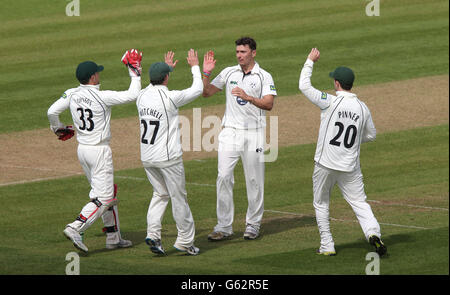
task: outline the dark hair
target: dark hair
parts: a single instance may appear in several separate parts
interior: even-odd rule
[[[166,77],[166,76],[170,75],[168,74],[165,76],[163,76],[165,77],[159,80],[151,80],[150,78],[150,83],[155,86],[156,85],[162,85]]]
[[[80,84],[87,85],[85,84],[89,84],[88,83],[90,79],[91,78],[89,78],[85,79],[79,80]]]
[[[248,45],[251,50],[256,50],[256,42],[253,38],[249,37],[242,37],[235,41],[236,46],[241,45]]]
[[[346,90],[348,91],[352,89],[353,84],[351,85],[344,84],[344,83],[336,79],[333,80],[338,81],[342,89]]]
[[[150,80],[150,83],[155,86],[155,85],[159,85],[163,84],[165,77],[164,79],[156,81]]]
[[[88,84],[92,76],[96,74],[95,73],[93,74],[92,75],[88,77],[83,79],[79,79],[79,82],[84,85]]]

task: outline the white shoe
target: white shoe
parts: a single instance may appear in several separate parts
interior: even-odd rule
[[[76,230],[69,226],[66,226],[66,227],[63,232],[66,238],[72,241],[74,246],[78,249],[85,253],[89,252],[88,251],[88,249],[84,244],[82,240],[82,238],[79,232],[76,231]]]
[[[244,233],[243,237],[247,240],[252,240],[256,239],[259,235],[259,229],[255,226],[248,224]]]
[[[322,247],[324,246],[318,247],[320,248],[316,250],[316,254],[327,256],[334,256],[336,255],[336,251],[334,247],[334,244],[333,244],[326,247]]]
[[[336,252],[334,250],[328,251],[322,251],[319,249],[317,249],[316,252],[316,254],[320,255],[329,256],[336,256]]]
[[[131,241],[129,240],[120,239],[119,243],[113,244],[108,244],[107,242],[106,247],[108,249],[126,248],[127,248],[132,246],[133,245]]]
[[[189,247],[185,247],[180,245],[175,244],[174,247],[177,251],[184,252],[186,252],[187,255],[190,255],[195,256],[199,254],[200,251],[201,250],[193,245]]]
[[[164,248],[163,249],[161,241],[160,239],[156,239],[146,238],[145,240],[146,244],[150,246],[151,253],[152,252],[156,254],[165,255],[166,255]]]

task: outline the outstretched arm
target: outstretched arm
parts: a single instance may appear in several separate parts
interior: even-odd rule
[[[312,86],[310,78],[311,78],[313,69],[314,63],[318,61],[320,57],[320,53],[317,48],[313,48],[309,54],[307,59],[301,72],[299,82],[299,88],[302,93],[314,104],[318,106],[318,107],[322,109],[326,109],[330,104],[330,98],[333,97],[324,92],[319,91]]]
[[[130,85],[128,90],[124,91],[100,91],[99,94],[102,100],[106,105],[110,106],[127,103],[136,100],[138,96],[141,89],[141,77],[142,69],[141,65],[142,57],[142,52],[138,52],[136,49],[132,49],[127,51],[122,58],[122,62],[126,65],[131,79]]]
[[[187,60],[188,64],[191,66],[191,70],[193,77],[193,82],[190,88],[185,89],[181,91],[171,91],[170,95],[173,102],[177,108],[187,104],[191,102],[196,98],[202,94],[203,88],[203,83],[202,83],[200,70],[197,52],[192,49],[190,49],[188,53]]]
[[[204,55],[203,68],[203,80],[202,78],[203,84],[203,97],[208,97],[213,95],[221,90],[215,86],[210,83],[210,76],[215,66],[216,61],[214,58],[214,52],[210,50]]]

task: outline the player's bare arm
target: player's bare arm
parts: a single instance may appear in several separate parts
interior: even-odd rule
[[[203,75],[202,73],[203,79],[203,85],[204,85],[202,97],[209,97],[220,91],[220,89],[211,84],[210,83],[210,76],[215,67],[216,60],[214,58],[214,52],[210,50],[204,55],[203,66]]]
[[[270,111],[273,107],[274,100],[274,96],[272,95],[266,95],[264,96],[260,99],[247,95],[247,94],[244,90],[239,87],[236,87],[232,89],[231,93],[236,96],[239,97],[244,100],[248,101],[257,107],[261,109]]]

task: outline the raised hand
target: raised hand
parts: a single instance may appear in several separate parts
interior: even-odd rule
[[[142,62],[142,52],[139,52],[135,49],[131,49],[127,51],[126,51],[121,60],[129,69],[129,72],[131,76],[140,76],[142,71],[141,60]]]
[[[174,63],[173,61],[174,57],[174,52],[170,51],[168,51],[165,55],[165,63],[170,66],[170,67],[175,68],[175,67],[178,62],[178,60],[177,59]]]
[[[191,48],[188,52],[187,60],[188,64],[192,67],[200,64],[199,63],[197,52],[192,49]]]
[[[204,55],[203,68],[203,72],[206,73],[211,73],[213,70],[215,66],[216,61],[214,58],[214,52],[210,50]]]
[[[311,61],[316,62],[320,57],[320,53],[318,49],[316,48],[312,48],[312,49],[308,56],[308,59],[313,60]]]

